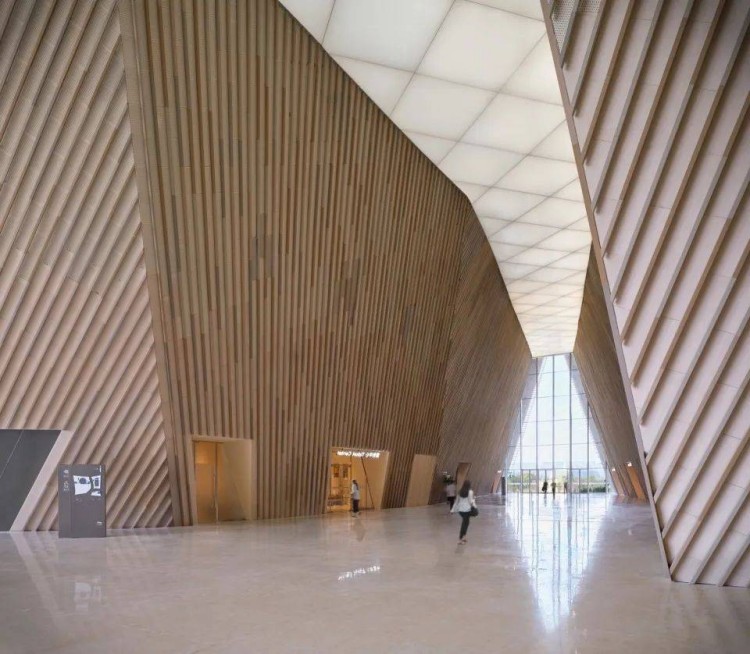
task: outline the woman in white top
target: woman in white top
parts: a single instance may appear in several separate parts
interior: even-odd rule
[[[352,484],[351,494],[352,508],[352,514],[356,517],[358,516],[359,512],[360,490],[357,481],[353,479]]]
[[[460,530],[460,535],[459,544],[463,544],[467,543],[466,536],[472,514],[478,515],[475,501],[474,492],[471,490],[470,481],[465,480],[459,492],[457,500],[451,510],[452,513],[459,513],[462,518],[462,522]]]

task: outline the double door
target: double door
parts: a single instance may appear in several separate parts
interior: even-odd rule
[[[250,440],[237,440],[228,441],[194,441],[194,458],[196,517],[198,523],[214,523],[228,521],[251,519],[255,517],[254,505],[255,499],[251,464],[252,449]]]

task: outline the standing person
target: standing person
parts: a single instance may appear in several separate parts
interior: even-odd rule
[[[456,486],[455,481],[451,478],[449,478],[445,489],[447,501],[450,510],[452,510],[455,502],[456,496]]]
[[[459,544],[464,544],[467,542],[466,535],[469,525],[470,517],[478,515],[478,511],[476,506],[474,494],[473,490],[471,490],[470,481],[465,480],[459,492],[457,500],[451,510],[452,513],[458,512],[461,515],[462,521],[460,532]]]
[[[545,479],[542,485],[542,491],[545,497],[547,495],[548,487],[548,483],[546,479]]]
[[[352,504],[352,513],[354,517],[358,517],[359,513],[360,490],[357,480],[352,480],[351,498]]]
[[[554,499],[556,492],[556,485],[557,487],[556,481],[553,480],[551,484],[552,495]]]

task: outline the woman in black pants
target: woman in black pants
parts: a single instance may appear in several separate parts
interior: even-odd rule
[[[352,483],[351,498],[352,506],[352,514],[355,518],[359,516],[359,509],[360,493],[359,486],[356,480],[353,480]]]
[[[466,535],[468,529],[471,516],[477,514],[475,499],[473,490],[471,490],[470,481],[465,480],[459,492],[457,500],[451,510],[452,514],[457,512],[461,515],[462,521],[460,532],[459,544],[464,544],[467,542]]]

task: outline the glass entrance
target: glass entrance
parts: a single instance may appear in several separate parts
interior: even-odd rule
[[[568,470],[559,470],[547,469],[513,470],[509,471],[507,481],[507,492],[544,493],[544,484],[546,480],[548,494],[552,494],[552,481],[556,483],[555,494],[566,494],[609,492],[610,488],[609,481],[596,471],[592,473],[585,468],[575,468]]]
[[[608,492],[610,485],[600,434],[588,402],[573,355],[567,354],[533,359],[514,431],[517,439],[507,461],[507,491],[512,492],[537,493],[543,492],[543,483],[547,480],[547,493],[551,494],[554,481],[556,494],[577,493]]]

